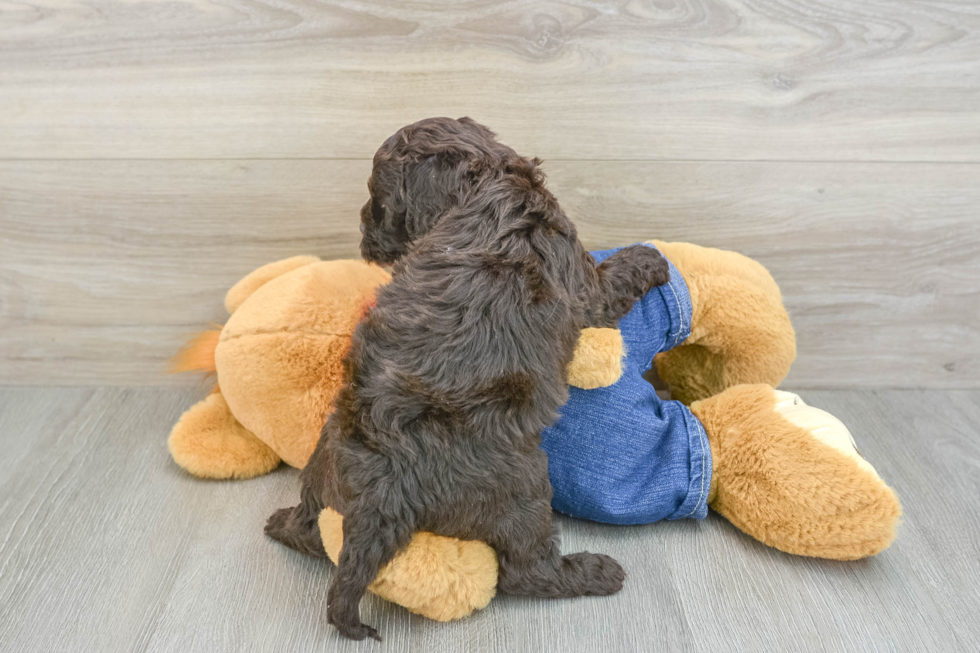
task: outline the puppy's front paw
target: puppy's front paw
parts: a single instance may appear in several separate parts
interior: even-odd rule
[[[643,288],[642,295],[654,287],[666,284],[670,281],[669,264],[657,249],[645,246],[634,246],[637,250],[633,254],[639,275],[638,283]]]

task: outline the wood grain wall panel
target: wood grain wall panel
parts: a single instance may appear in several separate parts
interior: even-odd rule
[[[403,124],[432,115],[471,115],[498,130],[517,150],[553,159],[590,159],[979,161],[980,149],[980,5],[969,0],[844,0],[814,2],[742,0],[465,2],[175,0],[166,3],[120,0],[26,0],[5,6],[0,23],[0,158],[367,158],[381,140]]]
[[[590,247],[617,245],[657,237],[737,250],[764,262],[780,284],[798,332],[799,356],[788,382],[797,387],[978,387],[980,376],[980,165],[932,164],[557,161],[546,165],[552,187]],[[238,278],[266,262],[305,252],[331,258],[357,256],[357,211],[365,199],[369,161],[0,161],[0,383],[125,384],[194,383],[192,378],[160,376],[165,362],[186,335],[213,321],[223,321],[222,295]]]

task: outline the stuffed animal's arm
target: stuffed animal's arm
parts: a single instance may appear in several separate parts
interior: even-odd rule
[[[778,286],[768,271],[759,263],[738,253],[682,243],[651,241],[674,265],[684,279],[689,291],[692,306],[691,333],[684,343],[668,351],[659,353],[654,359],[659,377],[669,385],[672,397],[686,404],[717,395],[727,388],[741,384],[768,384],[775,387],[785,378],[796,355],[795,334]]]
[[[568,367],[568,380],[570,385],[584,389],[593,389],[614,384],[622,374],[622,361],[624,350],[622,335],[617,328],[583,328],[576,346],[573,359]]]

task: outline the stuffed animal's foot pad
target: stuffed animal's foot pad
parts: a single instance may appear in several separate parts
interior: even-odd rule
[[[584,552],[563,556],[562,565],[573,571],[581,585],[576,593],[578,595],[604,596],[614,594],[621,590],[626,576],[624,569],[616,560],[607,555]]]

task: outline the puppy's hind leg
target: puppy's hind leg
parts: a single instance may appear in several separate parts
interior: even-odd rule
[[[391,519],[389,510],[384,513],[375,506],[365,506],[364,500],[351,505],[344,519],[344,533],[343,544],[336,574],[328,594],[328,622],[336,626],[343,636],[360,641],[369,636],[380,641],[380,637],[376,629],[360,622],[359,603],[368,586],[376,577],[381,568],[392,560],[400,549],[404,548],[409,542],[414,529],[408,523]]]
[[[567,598],[585,595],[611,595],[621,590],[626,574],[619,564],[609,556],[584,552],[562,556],[560,550],[560,539],[557,532],[551,525],[551,505],[545,501],[536,502],[533,509],[512,513],[517,517],[506,520],[506,532],[499,533],[499,540],[493,547],[497,549],[499,561],[498,589],[505,593],[546,598]],[[527,537],[532,533],[538,533],[538,537],[532,540]]]
[[[293,549],[310,556],[326,558],[327,554],[324,548],[318,522],[323,505],[316,494],[309,486],[305,486],[301,493],[301,503],[294,507],[277,510],[268,520],[264,530],[269,537]]]
[[[339,425],[336,419],[332,416],[327,419],[316,447],[300,476],[302,484],[300,504],[292,508],[285,508],[277,511],[269,518],[265,527],[265,533],[273,539],[302,553],[316,557],[327,557],[323,544],[319,526],[319,515],[329,501],[332,508],[343,511],[343,506],[337,504],[336,492],[328,492],[336,473],[334,467],[330,444],[337,436]]]

